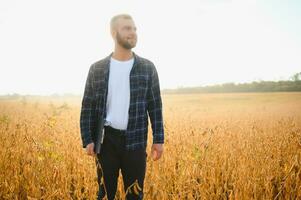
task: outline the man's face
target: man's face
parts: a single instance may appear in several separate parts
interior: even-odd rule
[[[135,47],[137,42],[136,26],[135,25],[133,21],[134,20],[121,18],[117,21],[116,26],[116,28],[113,34],[117,43],[121,46],[126,49],[131,49]]]

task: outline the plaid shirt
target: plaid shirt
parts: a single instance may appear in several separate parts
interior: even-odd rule
[[[148,124],[148,114],[150,118],[153,135],[153,143],[164,143],[164,134],[162,110],[162,105],[158,75],[154,64],[150,61],[144,58],[137,56],[134,52],[134,63],[130,75],[130,96],[129,115],[127,129],[125,132],[126,137],[126,150],[133,150],[141,148],[146,148],[147,144]],[[106,115],[106,105],[108,88],[109,68],[111,55],[102,60],[98,61],[91,65],[86,82],[85,89],[82,101],[82,105],[80,117],[80,126],[82,142],[84,149],[89,143],[93,142],[99,145],[99,149],[94,152],[100,153],[100,146],[102,142],[103,126]]]

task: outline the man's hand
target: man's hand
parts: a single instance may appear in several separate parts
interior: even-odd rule
[[[154,161],[158,160],[161,156],[163,152],[163,144],[153,144],[151,150],[152,157]]]
[[[86,146],[86,150],[87,154],[91,156],[95,156],[94,147],[94,143],[91,143]]]

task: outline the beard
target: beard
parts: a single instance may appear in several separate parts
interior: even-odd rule
[[[117,31],[116,39],[119,45],[126,49],[131,49],[135,47],[136,45],[137,40],[135,39],[136,40],[132,43],[131,43],[127,40],[122,38],[118,32]]]

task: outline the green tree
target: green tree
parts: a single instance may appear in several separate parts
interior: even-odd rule
[[[300,81],[301,77],[301,72],[297,73],[292,76],[292,80],[295,81]]]

